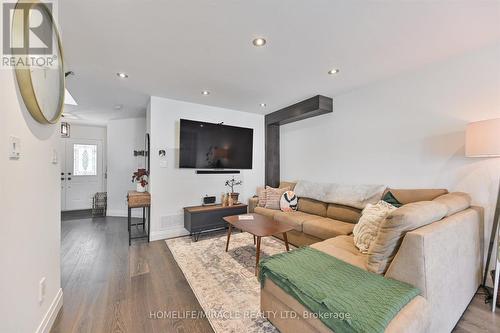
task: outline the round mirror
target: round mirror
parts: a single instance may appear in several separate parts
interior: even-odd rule
[[[60,37],[52,15],[51,9],[37,0],[18,1],[14,11],[12,21],[12,39],[13,45],[23,45],[17,49],[16,56],[15,72],[22,97],[29,112],[38,122],[54,124],[58,121],[62,114],[64,102],[64,71],[62,51]]]

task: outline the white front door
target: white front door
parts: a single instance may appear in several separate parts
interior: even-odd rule
[[[90,209],[92,206],[92,199],[95,193],[103,191],[103,156],[102,141],[98,140],[82,139],[69,139],[63,139],[64,150],[62,152],[61,172],[62,186],[62,210],[71,210]]]

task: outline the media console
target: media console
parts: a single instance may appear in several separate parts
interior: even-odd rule
[[[224,228],[228,225],[223,219],[223,217],[234,215],[246,214],[249,207],[245,204],[238,204],[230,206],[224,206],[217,204],[218,205],[184,207],[184,226],[190,233],[194,241],[197,241],[201,233],[206,231]]]

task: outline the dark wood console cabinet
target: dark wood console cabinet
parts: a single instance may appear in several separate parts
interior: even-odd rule
[[[246,204],[238,204],[230,206],[224,206],[220,205],[200,206],[184,207],[184,227],[188,230],[195,241],[197,241],[201,232],[217,229],[224,228],[228,225],[223,219],[223,217],[247,213],[248,208]]]

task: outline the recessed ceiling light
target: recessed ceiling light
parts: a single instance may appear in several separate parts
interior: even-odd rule
[[[252,42],[254,46],[259,47],[264,46],[266,44],[267,40],[261,37],[258,38],[255,38]]]
[[[123,78],[128,78],[128,75],[127,74],[122,72],[118,72],[117,75],[118,77]]]
[[[208,95],[211,93],[209,91],[205,90],[200,93],[203,95]]]
[[[339,71],[339,69],[332,69],[328,71],[328,74],[333,75],[333,74],[337,74]]]
[[[265,107],[268,105],[265,103],[260,103],[260,106],[264,108]]]

